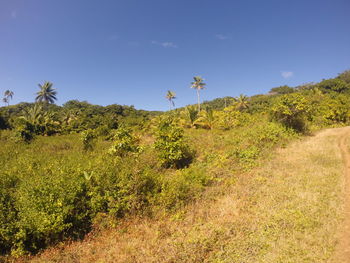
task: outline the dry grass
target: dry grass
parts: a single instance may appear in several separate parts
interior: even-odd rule
[[[87,262],[144,262],[253,262],[284,262],[330,262],[336,245],[336,232],[341,221],[343,188],[342,161],[337,142],[344,129],[334,129],[324,131],[316,136],[292,143],[287,148],[278,150],[276,154],[261,167],[248,174],[239,176],[233,180],[228,179],[220,185],[220,189],[211,189],[206,198],[171,216],[160,216],[156,219],[128,219],[114,229],[109,229],[88,237],[84,241],[67,244],[47,250],[43,254],[33,258],[30,262],[59,262],[64,263]]]

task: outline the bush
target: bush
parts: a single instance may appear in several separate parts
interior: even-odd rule
[[[225,110],[217,112],[217,117],[216,124],[217,122],[217,127],[222,130],[229,130],[234,128],[240,125],[244,122],[244,114],[237,110],[235,106],[230,106],[225,108],[223,109]]]
[[[297,131],[302,132],[306,130],[306,118],[309,111],[308,103],[305,97],[297,93],[291,93],[293,94],[284,95],[280,97],[272,108],[271,112],[272,118],[280,122],[288,128],[292,128]]]
[[[84,179],[83,177],[74,177],[70,174],[62,175],[53,178],[49,173],[48,175],[39,175],[29,178],[21,183],[16,193],[16,208],[18,212],[18,219],[16,223],[16,227],[18,231],[13,237],[15,254],[22,254],[27,251],[34,252],[51,244],[68,237],[80,237],[90,229],[90,218],[89,199]]]
[[[93,130],[90,129],[85,131],[81,133],[81,138],[83,145],[83,150],[86,151],[93,150],[94,142],[94,140],[96,137],[93,131]]]
[[[35,130],[33,125],[28,122],[24,121],[20,124],[20,125],[16,127],[15,132],[15,137],[17,140],[22,141],[27,143],[31,142],[34,139],[35,135]]]
[[[121,217],[128,212],[138,213],[144,210],[152,201],[154,197],[160,190],[161,185],[159,176],[145,163],[137,160],[131,157],[126,157],[122,161],[120,158],[117,162],[105,163],[104,169],[103,169],[92,176],[90,180],[90,185],[91,207],[94,214],[103,213],[107,213],[115,218]]]
[[[2,116],[0,114],[0,130],[8,128],[9,126],[6,119]]]
[[[7,174],[5,173],[0,179],[0,253],[3,254],[10,251],[12,247],[15,235],[17,231],[17,225],[16,227],[17,217],[17,211],[15,207],[15,203],[14,190],[18,183],[18,179],[13,175]]]
[[[184,140],[184,132],[181,128],[174,125],[171,119],[166,119],[161,121],[156,131],[156,140],[154,146],[158,153],[158,157],[160,161],[161,165],[167,168],[182,168],[189,165],[193,158],[194,154]]]
[[[115,155],[122,157],[127,155],[129,153],[135,153],[140,152],[141,148],[138,144],[139,140],[133,136],[130,129],[124,128],[118,128],[113,137],[114,142],[109,151],[110,154]]]
[[[168,210],[175,210],[185,205],[191,201],[197,199],[203,191],[205,186],[209,184],[211,181],[205,169],[197,167],[186,169],[179,171],[175,174],[169,177],[164,179],[161,193],[158,197],[158,201],[161,205],[163,207]]]

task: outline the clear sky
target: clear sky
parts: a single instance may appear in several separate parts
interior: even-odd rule
[[[106,105],[115,103],[135,106],[139,109],[156,110],[168,110],[168,103],[165,96],[168,89],[177,93],[176,107],[196,103],[196,93],[189,87],[194,75],[201,75],[208,86],[201,94],[203,101],[225,96],[236,96],[241,93],[251,95],[269,92],[270,88],[286,84],[294,86],[304,83],[319,81],[323,78],[335,77],[339,73],[350,68],[350,0],[68,0],[0,0],[0,93],[10,88],[15,94],[12,104],[24,101],[32,102],[38,89],[37,84],[47,80],[53,83],[58,92],[58,105],[72,99],[86,100],[94,104]]]

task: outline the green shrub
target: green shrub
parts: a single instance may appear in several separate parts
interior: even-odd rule
[[[113,135],[113,144],[109,150],[109,154],[116,155],[121,157],[126,155],[129,153],[135,153],[140,152],[141,148],[138,144],[139,140],[135,137],[132,134],[130,129],[124,128],[122,127],[116,130],[114,137]]]
[[[117,163],[105,163],[104,169],[101,170],[93,175],[90,180],[90,185],[91,207],[94,214],[103,213],[107,213],[116,218],[121,217],[127,213],[127,212],[138,213],[142,212],[152,201],[154,197],[160,190],[160,180],[159,175],[155,174],[153,170],[144,162],[140,162],[134,158],[130,157],[124,157],[126,158],[117,160]]]
[[[193,158],[194,154],[184,140],[184,132],[181,128],[176,126],[172,123],[171,119],[166,119],[161,121],[156,131],[156,140],[154,146],[158,153],[158,157],[160,161],[161,165],[167,168],[171,167],[174,168],[182,168],[189,165]]]
[[[211,181],[205,169],[197,167],[193,167],[178,171],[174,174],[164,179],[161,192],[158,197],[158,201],[161,205],[163,207],[168,210],[175,210],[183,206],[193,200],[197,199],[203,191],[205,186],[207,186]]]
[[[16,127],[15,132],[15,137],[18,141],[22,141],[28,143],[32,141],[34,139],[35,135],[35,130],[33,125],[28,122],[24,121],[26,122],[22,122],[19,126]]]
[[[15,202],[16,200],[14,196],[15,189],[18,183],[18,178],[13,175],[4,172],[0,179],[0,253],[3,254],[10,251],[12,247],[14,242],[14,238],[17,231],[17,225],[16,227],[17,217],[17,210],[15,207]]]
[[[94,145],[94,141],[96,137],[93,130],[89,129],[81,133],[81,140],[83,144],[83,149],[84,151],[88,151],[93,150]]]
[[[296,93],[284,95],[278,99],[272,108],[271,111],[272,118],[280,122],[287,127],[295,129],[297,131],[302,132],[306,130],[306,118],[309,111],[308,103],[306,98],[300,94]]]
[[[324,98],[321,105],[320,106],[320,110],[319,110],[322,116],[326,121],[328,123],[344,123],[348,122],[350,116],[349,105],[349,99],[343,95],[339,95],[335,97],[337,98]]]
[[[85,183],[85,179],[81,177],[75,177],[70,174],[62,174],[58,176],[53,176],[50,174],[39,174],[24,181],[20,184],[16,194],[16,208],[18,212],[18,219],[16,223],[16,227],[18,231],[14,236],[13,253],[18,254],[22,254],[27,251],[34,252],[53,243],[69,237],[80,237],[90,229],[91,220],[90,217],[89,200]]]

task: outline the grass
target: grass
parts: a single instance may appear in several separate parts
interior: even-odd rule
[[[131,262],[246,262],[296,263],[301,262],[331,262],[336,245],[338,228],[341,221],[343,193],[342,161],[338,147],[339,129],[325,131],[315,136],[300,140],[280,149],[265,160],[261,166],[246,173],[232,175],[230,162],[217,160],[212,172],[223,174],[219,183],[206,191],[203,199],[171,214],[160,215],[155,218],[128,218],[120,222],[115,228],[93,233],[83,241],[62,244],[46,251],[42,254],[31,259],[31,262]],[[224,152],[225,148],[221,140],[211,137],[206,139],[210,145]],[[204,151],[199,153],[198,159],[206,160],[210,154]]]

